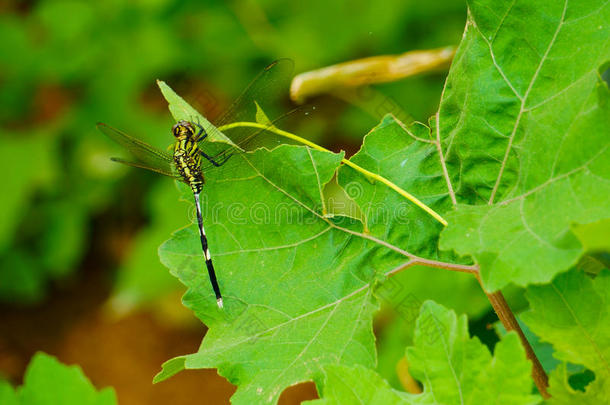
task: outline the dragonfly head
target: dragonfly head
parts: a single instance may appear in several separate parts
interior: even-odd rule
[[[179,139],[192,138],[197,133],[194,127],[189,121],[181,120],[172,127],[172,132],[175,137]]]

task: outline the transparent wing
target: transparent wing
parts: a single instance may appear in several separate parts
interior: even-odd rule
[[[271,119],[279,111],[285,111],[285,108],[281,108],[282,95],[287,95],[290,82],[294,68],[293,62],[289,59],[281,59],[272,63],[260,72],[257,76],[219,119],[212,123],[218,128],[237,145],[244,150],[253,150],[249,145],[254,137],[262,131],[257,128],[240,127],[229,129],[222,129],[223,126],[237,122],[256,122],[257,103]],[[226,144],[215,142],[203,142],[206,146],[202,146],[211,157],[215,157],[219,160],[228,154],[233,153]]]
[[[262,70],[252,81],[221,117],[213,123],[218,127],[234,122],[241,121],[254,121],[256,114],[256,102],[267,112],[271,113],[274,108],[278,107],[278,102],[281,98],[282,92],[287,92],[294,69],[294,63],[289,59],[281,59],[273,62]],[[239,139],[233,137],[230,138],[237,144]]]
[[[103,133],[111,139],[128,150],[134,159],[133,161],[116,158],[112,158],[112,160],[118,162],[131,166],[150,170],[174,178],[180,178],[172,170],[173,160],[171,155],[144,142],[130,136],[114,128],[102,123],[98,123],[97,128]]]
[[[250,130],[239,146],[247,152],[262,147],[272,148],[281,144],[299,143],[270,131],[271,127],[285,129],[295,123],[293,121],[299,122],[311,115],[315,111],[315,107],[309,106],[303,106],[292,110],[282,115],[270,122],[264,128],[245,128]],[[225,166],[225,169],[231,167],[233,163],[239,163],[240,159],[230,159],[233,155],[244,153],[241,150],[224,146],[225,149],[218,153],[214,154],[210,153],[210,148],[213,148],[217,143],[203,141],[200,145],[201,150],[214,161],[214,163],[206,161],[205,155],[202,161],[202,171],[205,172],[221,165]]]
[[[178,175],[160,168],[152,166],[152,165],[139,162],[125,160],[120,158],[112,157],[111,160],[115,162],[121,163],[133,167],[140,168],[152,171],[170,177],[180,180],[184,182],[184,179]]]

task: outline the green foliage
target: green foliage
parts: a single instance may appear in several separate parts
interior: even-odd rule
[[[450,223],[441,240],[441,246],[473,257],[481,267],[481,275],[486,288],[493,291],[512,283],[524,286],[530,283],[548,282],[558,273],[567,270],[576,263],[583,252],[583,247],[569,227],[574,223],[590,223],[610,216],[610,154],[608,134],[610,127],[610,108],[608,89],[597,71],[610,55],[609,30],[610,6],[600,1],[570,2],[521,1],[493,6],[493,12],[485,1],[472,1],[466,29],[450,72],[440,106],[439,129],[452,179],[460,206],[447,219]]]
[[[0,399],[4,405],[18,405],[19,401],[16,393],[13,389],[9,383],[3,380],[0,380]]]
[[[572,233],[572,223],[587,224],[610,216],[610,202],[604,181],[610,177],[607,164],[608,90],[597,74],[608,47],[604,16],[608,16],[610,6],[589,7],[597,13],[565,9],[563,5],[522,2],[499,10],[481,2],[472,2],[464,37],[443,92],[438,120],[431,120],[431,128],[419,123],[406,127],[388,115],[366,136],[362,148],[351,161],[394,182],[449,219],[450,225],[446,229],[393,191],[346,166],[339,167],[340,156],[289,145],[242,155],[238,171],[216,170],[207,179],[205,220],[227,310],[218,312],[208,283],[194,225],[178,231],[159,249],[162,262],[189,288],[183,302],[210,328],[198,352],[168,361],[156,382],[187,368],[214,367],[238,387],[233,403],[275,403],[285,387],[326,374],[330,385],[370,376],[370,385],[362,384],[362,398],[373,399],[371,390],[378,389],[392,401],[402,397],[371,371],[356,366],[374,367],[376,359],[370,322],[380,297],[400,312],[414,309],[401,307],[407,290],[401,283],[389,284],[384,278],[420,258],[458,265],[476,261],[487,289],[496,290],[512,283],[523,286],[536,282],[547,282],[573,265],[583,255],[582,236]],[[530,395],[530,366],[515,334],[508,334],[497,347],[494,360],[479,340],[469,338],[465,319],[431,303],[424,305],[422,314],[431,313],[433,332],[425,332],[421,316],[408,357],[413,375],[425,385],[422,401],[485,403],[501,399],[502,403],[535,403],[540,399]],[[336,208],[325,194],[335,171],[339,185],[353,204]],[[474,279],[464,276],[445,295],[476,288]],[[460,304],[471,314],[479,314],[484,305],[482,293],[474,301]],[[576,38],[588,40],[587,47],[577,49],[582,58],[571,57]],[[442,276],[428,275],[427,283],[448,283]],[[532,330],[544,339],[544,335],[530,324]],[[453,297],[439,298],[453,304]],[[437,334],[434,343],[425,338]]]
[[[166,100],[167,100],[169,109],[173,117],[176,122],[183,120],[197,123],[202,126],[210,141],[217,142],[223,142],[234,146],[236,145],[213,125],[202,115],[179,96],[163,81],[157,81],[158,86]]]
[[[556,367],[563,365],[561,361],[554,357],[554,350],[551,344],[541,340],[539,336],[532,332],[528,326],[518,316],[517,321],[525,336],[545,371],[548,372],[554,371]],[[498,334],[503,337],[506,333],[506,330],[500,322],[497,322],[495,326]],[[568,364],[568,370],[573,373],[582,371],[582,366],[572,364]]]
[[[217,367],[220,374],[239,386],[233,401],[274,403],[284,387],[313,378],[325,364],[376,364],[370,322],[376,306],[370,285],[380,275],[406,260],[403,251],[391,244],[403,240],[413,225],[421,235],[410,247],[424,245],[426,249],[416,252],[437,257],[430,247],[438,235],[440,225],[420,210],[404,204],[381,183],[370,184],[367,179],[355,176],[352,169],[339,172],[340,184],[351,182],[346,188],[348,195],[356,188],[362,195],[353,196],[365,218],[364,225],[353,215],[336,215],[324,195],[324,189],[337,169],[342,156],[298,147],[285,145],[272,150],[262,149],[235,157],[243,162],[211,171],[206,177],[204,220],[225,300],[225,311],[218,312],[205,270],[195,225],[179,231],[160,248],[161,260],[189,289],[183,301],[210,329],[198,353],[171,360],[156,378],[158,382],[185,368]],[[356,161],[370,149],[386,156],[401,143],[403,150],[422,157],[409,163],[410,167],[426,169],[430,164],[430,144],[419,145],[413,137],[405,136],[398,122],[388,117],[366,137],[364,151],[354,157]],[[367,209],[366,193],[379,195],[380,201],[392,198],[402,210],[380,212]],[[418,182],[422,196],[431,193],[430,203],[447,204],[446,193],[437,198],[439,183]],[[402,164],[387,160],[382,169],[401,168]],[[417,124],[410,129],[422,134],[427,128]],[[395,174],[398,185],[412,184]],[[167,99],[170,104],[183,101],[172,96]],[[430,170],[441,170],[436,159]]]
[[[5,156],[0,161],[0,172],[12,174],[5,177],[3,185],[11,190],[0,199],[0,211],[3,219],[0,223],[0,252],[5,252],[11,249],[13,239],[18,232],[20,222],[24,220],[25,214],[23,207],[32,197],[37,187],[44,187],[53,182],[57,168],[55,158],[52,153],[53,141],[47,134],[39,134],[23,139],[5,137],[0,134],[0,145]],[[32,300],[36,299],[44,288],[41,278],[41,270],[38,266],[32,265],[35,260],[28,255],[26,250],[20,249],[9,255],[0,255],[0,295],[8,299],[15,299]],[[62,234],[61,230],[54,230],[50,233],[56,237]],[[53,262],[52,257],[46,256],[47,261]]]
[[[441,97],[438,121],[405,127],[388,115],[371,130],[353,161],[411,192],[450,221],[447,229],[385,187],[340,164],[341,156],[289,145],[242,155],[234,166],[213,171],[206,179],[204,218],[225,301],[225,312],[217,309],[204,267],[196,228],[192,224],[177,231],[159,250],[162,262],[188,289],[183,302],[210,328],[198,352],[167,361],[157,382],[187,368],[213,367],[237,386],[234,403],[274,403],[286,386],[315,379],[327,403],[355,400],[385,403],[477,402],[530,403],[538,400],[530,394],[529,366],[514,334],[507,334],[496,347],[494,358],[476,338],[469,338],[465,319],[430,302],[424,304],[408,354],[412,374],[422,382],[425,392],[417,398],[391,389],[387,381],[372,371],[377,362],[372,320],[382,300],[410,325],[423,299],[431,298],[476,318],[489,308],[473,276],[419,266],[392,273],[417,255],[428,260],[479,265],[486,289],[497,290],[512,284],[527,287],[532,310],[522,316],[539,339],[550,344],[559,363],[551,375],[551,392],[558,403],[608,403],[608,282],[609,152],[610,102],[598,70],[610,59],[610,6],[600,0],[587,0],[580,3],[472,0],[465,32]],[[299,71],[362,55],[443,46],[459,40],[465,6],[458,1],[349,4],[316,0],[303,4],[241,2],[238,6],[212,2],[162,0],[133,3],[92,3],[73,1],[39,1],[0,16],[0,148],[6,155],[0,163],[6,192],[0,202],[0,300],[40,300],[48,280],[60,278],[77,268],[89,244],[91,220],[114,206],[109,197],[121,192],[113,181],[125,171],[105,163],[110,149],[92,127],[100,119],[158,145],[168,144],[171,119],[156,106],[149,93],[155,78],[184,78],[186,93],[196,88],[212,89],[213,110],[231,97],[214,93],[221,87],[236,95],[263,64],[281,56],[293,57]],[[132,244],[120,272],[115,293],[118,304],[138,305],[176,287],[150,253],[170,231],[188,222],[188,211],[177,201],[173,185],[166,183],[141,186],[147,224]],[[96,392],[80,373],[39,354],[29,371],[21,391],[0,382],[0,402],[12,404],[64,387],[74,387],[56,395],[83,395],[94,403],[114,402],[111,391]],[[379,111],[403,110],[421,120],[434,112],[441,89],[441,76],[384,85],[390,97]],[[374,125],[364,114],[352,112],[322,125],[333,133],[359,135]],[[378,369],[386,377],[411,336],[394,328],[382,340],[393,342]],[[168,86],[161,85],[171,107],[183,102]],[[571,269],[577,264],[597,279]],[[71,403],[69,398],[51,397],[54,403]],[[576,376],[569,364],[587,368]]]
[[[13,390],[8,383],[0,381],[0,403],[7,405],[54,405],[58,404],[67,405],[109,405],[118,404],[113,388],[107,388],[97,391],[78,366],[67,366],[60,363],[55,358],[39,351],[32,359],[25,374],[23,386]]]
[[[530,395],[531,381],[530,373],[531,364],[526,358],[516,333],[509,334],[496,346],[494,359],[486,348],[477,338],[469,338],[465,316],[456,317],[455,313],[447,310],[432,302],[428,302],[423,305],[415,333],[415,346],[407,349],[407,355],[413,376],[424,383],[424,395],[428,396],[428,403],[490,403],[496,401],[503,404],[520,404],[537,403],[539,399]]]
[[[142,303],[154,303],[162,292],[177,288],[178,281],[166,271],[159,271],[158,267],[160,266],[158,256],[154,254],[160,244],[167,240],[167,235],[184,224],[188,219],[188,205],[176,198],[177,192],[175,184],[170,181],[160,181],[150,189],[150,198],[148,202],[151,222],[147,228],[138,234],[133,243],[132,252],[123,263],[118,273],[112,305],[119,312],[127,311]]]
[[[162,0],[134,2],[88,2],[68,0],[30,2],[10,1],[1,8],[0,25],[0,148],[7,158],[1,164],[5,194],[0,203],[3,215],[0,225],[0,300],[33,302],[43,298],[49,281],[64,277],[79,268],[96,232],[89,227],[101,213],[117,213],[132,197],[123,190],[140,186],[143,204],[142,213],[151,220],[141,227],[142,235],[124,251],[115,293],[119,302],[146,303],[178,286],[167,277],[164,268],[150,256],[151,247],[172,229],[164,218],[178,218],[175,203],[152,209],[157,191],[143,187],[136,176],[116,182],[126,171],[107,162],[111,146],[93,129],[96,121],[104,121],[157,145],[167,144],[171,122],[167,114],[160,114],[157,95],[151,97],[154,80],[161,77],[218,113],[266,63],[283,56],[295,59],[299,71],[372,53],[399,53],[411,49],[439,47],[458,42],[465,5],[459,0],[446,0],[427,6],[395,0],[382,6],[362,3],[348,10],[343,2],[315,0],[302,5],[281,2],[239,3]],[[387,89],[396,105],[422,119],[434,109],[443,78],[439,76],[409,80]],[[328,128],[328,132],[357,137],[376,120],[354,111],[332,123],[317,122],[317,127]],[[384,7],[392,7],[393,13],[386,13]],[[401,97],[415,93],[419,97]]]
[[[327,218],[322,215],[322,188],[331,178],[342,156],[285,145],[272,151],[264,150],[234,158],[243,159],[243,163],[229,173],[222,168],[213,171],[207,176],[204,220],[225,301],[225,311],[216,308],[194,226],[179,231],[159,249],[162,261],[189,289],[183,301],[210,328],[198,353],[170,362],[156,380],[161,380],[174,373],[176,364],[180,363],[187,368],[217,367],[220,374],[240,386],[232,401],[250,403],[274,403],[285,387],[311,378],[322,365],[339,362],[372,366],[375,362],[371,318],[376,307],[368,283],[374,276],[374,269],[361,262],[368,241],[357,236],[361,230],[357,221],[344,217]],[[338,248],[342,250],[342,255],[334,255]]]
[[[406,344],[412,341],[412,333],[422,300],[431,299],[447,307],[453,308],[457,312],[465,313],[472,319],[476,319],[488,310],[488,302],[478,283],[472,278],[461,273],[444,271],[433,271],[429,268],[419,266],[397,274],[383,284],[376,293],[383,301],[384,305],[378,317],[383,318],[389,317],[388,324],[376,331],[378,358],[377,372],[395,388],[400,387],[396,370],[397,362],[404,354],[404,348]],[[514,297],[507,295],[507,299]],[[514,299],[509,302],[514,303]]]
[[[523,405],[539,403],[540,398],[531,394],[530,364],[515,332],[508,334],[496,345],[494,357],[478,339],[469,337],[465,316],[457,317],[455,313],[431,301],[425,301],[416,323],[414,347],[408,347],[406,353],[412,375],[423,383],[423,394],[408,394],[391,389],[388,383],[374,372],[361,367],[329,366],[324,370],[324,381],[321,385],[321,400],[309,402],[313,404],[351,404],[355,403],[378,404],[484,404],[493,403]]]
[[[441,168],[439,160],[435,153],[436,149],[429,141],[429,131],[427,127],[418,123],[412,125],[407,133],[399,123],[390,116],[386,116],[384,120],[366,136],[362,148],[350,160],[359,165],[382,175],[418,197],[421,201],[436,211],[442,213],[451,208],[451,202],[448,197],[446,185],[441,175]],[[423,256],[435,258],[449,258],[453,256],[439,253],[437,240],[442,225],[423,211],[406,200],[394,191],[378,183],[371,183],[359,173],[347,166],[343,166],[338,173],[339,183],[359,206],[363,215],[362,219],[366,228],[371,234],[393,244],[400,245],[402,249]],[[412,231],[406,240],[404,232],[407,228]]]
[[[350,160],[367,169],[380,174],[409,192],[415,195],[424,203],[441,214],[451,209],[451,204],[443,178],[436,148],[430,141],[429,129],[421,123],[415,123],[406,130],[403,125],[390,116],[386,117],[365,136],[362,147]],[[352,216],[358,216],[364,223],[367,233],[413,254],[432,259],[455,262],[461,261],[455,255],[438,250],[438,236],[442,226],[436,220],[392,190],[378,183],[368,181],[362,174],[347,166],[342,166],[338,172],[338,182],[345,190],[348,196],[356,202],[360,212],[352,212]],[[378,294],[395,307],[411,293],[421,300],[432,298],[452,307],[462,309],[472,315],[480,315],[488,304],[475,279],[445,272],[432,272],[428,269],[416,267],[396,276],[389,288],[382,289]],[[385,252],[369,257],[375,267],[391,270],[391,265],[399,265],[404,262],[404,256]],[[470,296],[469,301],[462,300],[464,295]]]
[[[411,403],[405,393],[392,389],[388,383],[376,373],[372,370],[359,365],[351,367],[340,365],[332,365],[325,368],[324,373],[324,381],[320,395],[322,399],[306,402],[307,405],[332,405],[361,403],[375,405],[407,404]]]
[[[559,275],[548,285],[528,287],[527,295],[532,310],[523,314],[522,318],[541,339],[552,344],[555,351],[553,356],[562,361],[582,365],[595,373],[595,381],[588,385],[585,392],[575,391],[568,382],[568,372],[563,365],[553,372],[549,391],[558,403],[575,403],[579,401],[586,403],[604,403],[610,401],[610,270],[604,270],[594,280],[581,271],[575,269],[569,272]]]

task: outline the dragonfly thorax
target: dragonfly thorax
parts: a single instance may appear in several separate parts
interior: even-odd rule
[[[189,184],[195,193],[200,193],[204,180],[201,168],[201,157],[198,143],[199,133],[191,123],[187,121],[180,121],[171,129],[176,139],[174,145],[173,157],[174,163],[178,173],[187,184]]]

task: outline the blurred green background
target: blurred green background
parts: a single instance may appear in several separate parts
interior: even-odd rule
[[[103,121],[161,147],[169,143],[172,120],[154,80],[163,79],[188,100],[202,106],[210,117],[217,116],[265,65],[282,56],[295,60],[296,73],[362,57],[458,45],[466,18],[466,4],[459,0],[424,2],[413,0],[359,1],[313,0],[307,2],[269,1],[178,1],[174,0],[102,1],[4,1],[0,2],[0,142],[3,191],[0,201],[0,328],[0,375],[16,383],[34,350],[47,350],[64,361],[80,363],[96,385],[115,385],[120,403],[164,403],[164,393],[171,392],[172,403],[181,403],[180,394],[201,392],[202,378],[210,378],[221,399],[233,390],[213,373],[176,376],[176,382],[154,387],[149,383],[162,362],[172,356],[195,350],[204,330],[180,306],[181,286],[158,261],[157,248],[171,233],[188,223],[188,205],[181,202],[171,180],[109,162],[118,149],[95,130],[95,122]],[[356,152],[363,137],[379,120],[340,101],[329,98],[320,100],[325,109],[315,131],[299,134],[331,148]],[[425,122],[436,109],[446,72],[424,75],[376,87],[414,118]],[[430,272],[408,276],[418,302],[460,290],[444,303],[487,323],[487,305],[476,284],[460,275],[443,276],[441,288],[430,292]],[[401,356],[410,333],[390,312],[382,312],[377,327],[380,338],[380,371],[396,385],[396,356]],[[312,395],[312,387],[305,387],[303,396]]]

